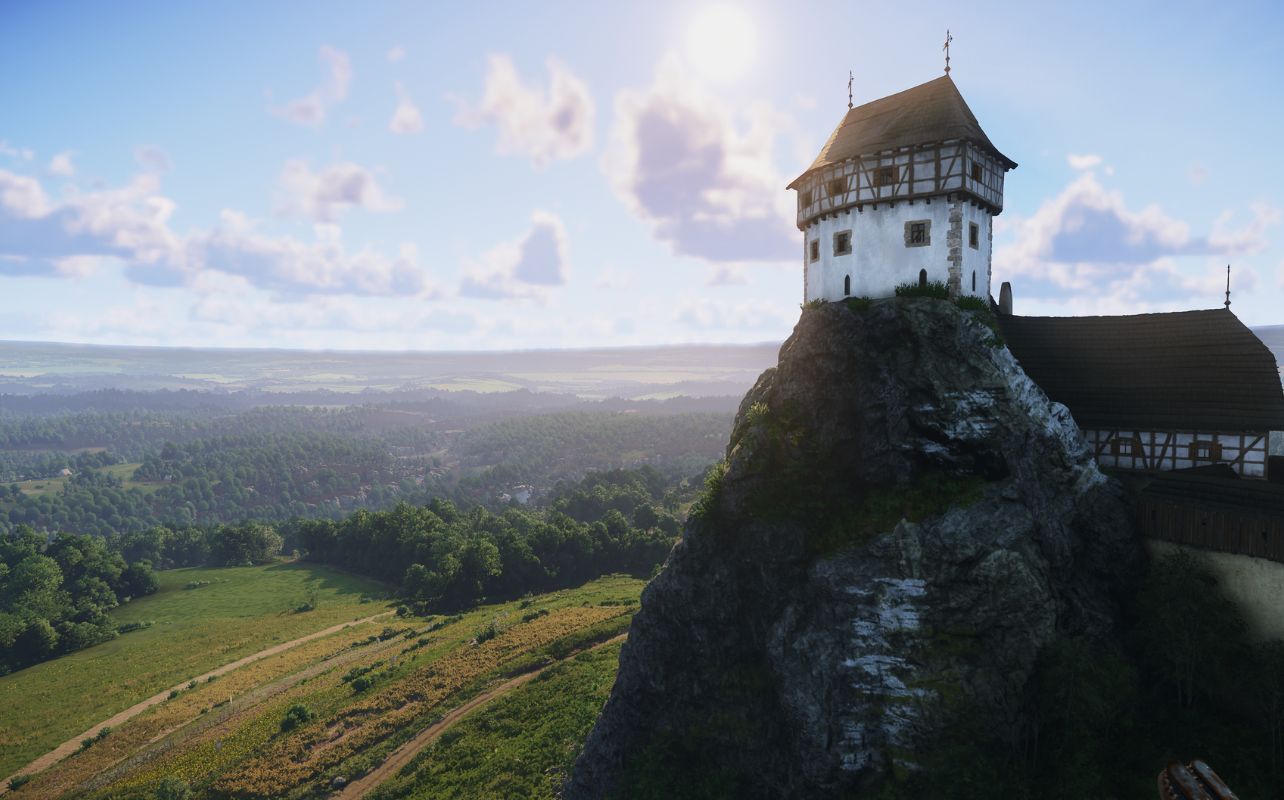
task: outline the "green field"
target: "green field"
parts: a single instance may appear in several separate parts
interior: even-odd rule
[[[145,492],[154,491],[165,484],[154,482],[142,482],[133,480],[133,475],[141,463],[123,463],[99,468],[95,471],[110,475],[121,480],[124,489],[137,488]],[[18,485],[22,492],[29,495],[56,494],[62,490],[69,479],[65,477],[54,477],[50,478],[22,481]]]
[[[520,800],[531,798],[553,800],[609,694],[615,678],[621,644],[612,644],[574,657],[549,669],[535,680],[462,721],[431,747],[424,750],[398,777],[384,784],[370,797],[374,800],[405,798],[441,800],[462,798]]]
[[[386,590],[380,583],[319,566],[292,563],[246,568],[192,568],[160,572],[161,591],[113,610],[112,615],[120,623],[151,621],[151,627],[127,633],[114,640],[0,678],[0,776],[8,774],[99,721],[174,684],[263,649],[345,621],[371,616],[386,609],[380,602],[362,602],[362,598],[381,597]],[[316,610],[301,614],[291,613],[315,591]],[[182,588],[194,581],[209,581],[209,585],[193,589]]]
[[[55,763],[12,794],[16,797],[151,798],[162,779],[182,780],[193,797],[312,798],[337,775],[359,780],[444,715],[489,690],[498,694],[488,705],[460,712],[463,718],[397,776],[392,769],[368,777],[369,788],[396,797],[551,797],[607,696],[618,663],[619,643],[606,643],[626,631],[645,583],[625,576],[606,576],[577,588],[477,608],[452,617],[388,617],[322,637],[184,689],[112,729],[109,736]],[[14,703],[4,708],[7,772],[161,688],[269,645],[308,633],[308,629],[283,631],[284,623],[311,617],[312,631],[383,610],[381,603],[360,604],[361,591],[378,588],[326,570],[286,564],[259,568],[181,570],[164,573],[165,590],[118,615],[121,620],[155,620],[153,627],[0,680],[0,688]],[[318,584],[319,609],[305,614],[291,614],[311,583]],[[289,731],[280,725],[289,708],[306,708],[306,721]],[[246,628],[243,647],[217,650],[237,628]],[[542,670],[533,680],[501,692],[510,680]],[[45,733],[51,710],[60,732]],[[193,590],[180,587],[197,579],[212,583]],[[353,680],[368,675],[369,684],[358,689]],[[51,668],[76,665],[64,674]]]

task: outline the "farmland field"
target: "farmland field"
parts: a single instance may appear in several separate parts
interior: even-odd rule
[[[385,593],[382,584],[317,565],[281,564],[268,566],[218,569],[194,568],[159,572],[161,587],[157,593],[112,610],[117,623],[150,622],[150,627],[121,635],[118,639],[0,677],[0,776],[7,775],[48,750],[99,721],[174,684],[263,649],[338,624],[387,610],[380,603],[368,601]],[[292,612],[315,591],[315,610],[298,615]],[[186,584],[209,582],[189,590]]]
[[[537,796],[550,797],[556,778],[568,766],[609,690],[618,657],[619,643],[596,647],[626,631],[644,582],[612,575],[577,588],[475,609],[450,617],[391,617],[325,636],[178,693],[113,729],[110,735],[55,764],[13,793],[14,797],[151,797],[162,780],[183,781],[193,796],[304,797],[322,794],[335,778],[358,779],[451,710],[514,677],[552,665],[532,681],[470,713],[433,747],[473,747],[452,752],[452,760],[493,747],[498,726],[521,741],[505,745],[502,764],[518,758],[524,766],[517,780]],[[156,619],[153,627],[77,654],[88,664],[100,664],[132,636],[155,635],[162,621],[199,616],[172,646],[176,652],[198,650],[194,643],[223,636],[237,596],[255,596],[256,613],[245,615],[261,633],[255,644],[204,661],[225,663],[241,652],[272,644],[261,621],[309,617],[332,607],[328,621],[366,617],[383,607],[359,602],[362,585],[341,596],[321,594],[317,612],[281,616],[278,606],[290,606],[307,582],[300,575],[322,576],[334,591],[348,577],[303,566],[282,565],[268,568],[174,571],[149,609],[140,601],[129,617]],[[418,775],[420,760],[409,778],[386,781],[390,796],[493,797],[496,777],[479,772],[471,786],[461,782],[445,796],[432,775]],[[140,684],[136,692],[63,721],[63,733],[7,754],[9,770],[148,693]],[[63,677],[32,669],[25,688],[29,693],[42,692],[49,709],[77,706],[47,700],[56,684],[60,696],[81,698],[106,688],[103,680],[82,679],[82,688],[71,688]],[[112,662],[116,682],[141,684],[140,672],[157,672],[155,665],[138,659]],[[188,669],[172,669],[148,686],[165,686],[200,670],[191,656]],[[236,574],[198,589],[180,589],[188,580],[218,580]],[[32,737],[35,731],[6,728],[6,736]],[[12,726],[19,715],[7,707],[4,724]],[[287,729],[282,720],[297,713],[298,725]],[[277,636],[283,641],[299,634],[297,629]]]

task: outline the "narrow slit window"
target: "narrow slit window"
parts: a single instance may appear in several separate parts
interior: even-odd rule
[[[850,275],[846,275],[844,279],[844,296],[851,296],[851,279]]]
[[[969,246],[974,249],[979,249],[979,225],[975,223],[969,223]]]
[[[814,262],[819,260],[820,256],[820,244],[819,240],[812,240],[810,243],[810,260]]]

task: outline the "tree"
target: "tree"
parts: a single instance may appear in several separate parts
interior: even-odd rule
[[[155,593],[159,587],[159,581],[149,561],[144,560],[131,563],[122,574],[120,581],[120,594],[133,598],[141,597]]]
[[[1245,626],[1238,608],[1220,592],[1216,578],[1203,563],[1187,552],[1181,551],[1153,562],[1138,596],[1139,623],[1138,636],[1148,658],[1152,659],[1174,688],[1178,705],[1188,707],[1194,704],[1197,694],[1210,692],[1225,675],[1241,642]]]

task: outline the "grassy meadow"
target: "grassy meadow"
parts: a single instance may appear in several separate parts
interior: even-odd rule
[[[33,759],[106,718],[170,686],[266,648],[337,624],[386,611],[385,605],[368,599],[382,597],[386,590],[381,583],[320,566],[297,563],[241,568],[191,568],[159,572],[161,587],[156,594],[131,602],[111,611],[118,623],[151,622],[149,627],[121,635],[117,639],[0,677],[0,776],[8,775]],[[302,614],[292,611],[314,594],[316,609]],[[206,581],[196,589],[183,587]]]
[[[14,792],[12,797],[152,797],[163,779],[183,781],[193,797],[300,798],[324,795],[334,777],[358,778],[453,708],[519,674],[553,664],[538,678],[470,713],[428,751],[435,760],[446,746],[472,748],[452,751],[450,763],[492,750],[506,738],[499,767],[461,772],[448,795],[436,776],[419,774],[422,756],[407,774],[385,782],[389,796],[550,797],[555,776],[567,767],[600,709],[615,675],[619,644],[591,648],[626,631],[645,582],[624,576],[608,576],[576,588],[478,608],[450,617],[387,618],[320,638],[178,693],[114,729],[107,738],[54,765]],[[150,628],[77,654],[93,664],[112,657],[105,649],[194,616],[186,630],[171,630],[179,651],[193,651],[228,634],[226,625],[238,611],[249,626],[260,627],[262,620],[306,618],[332,608],[330,623],[377,613],[382,605],[360,603],[361,592],[376,587],[352,585],[350,595],[332,595],[348,577],[295,565],[262,568],[174,571],[150,610],[140,601],[129,618],[156,620]],[[103,669],[97,682],[82,677],[82,688],[71,688],[58,676],[32,669],[27,691],[72,698],[78,702],[30,701],[27,713],[40,706],[70,711],[94,691],[109,691]],[[27,745],[17,766],[150,692],[139,688],[136,695],[78,714],[71,733],[47,737],[46,746]],[[157,666],[136,658],[111,661],[115,681],[139,683],[141,674],[160,672]],[[297,615],[278,612],[300,602],[310,580],[323,584],[317,611]],[[286,731],[281,722],[296,706],[305,709],[302,723]],[[222,664],[246,653],[228,651],[208,660]],[[510,762],[523,765],[508,784],[503,781]],[[213,581],[197,590],[180,588],[192,579]],[[179,682],[180,677],[153,680],[160,688]],[[4,708],[5,725],[15,725],[13,710]],[[254,597],[257,612],[247,608],[241,597]],[[274,642],[263,634],[253,652]],[[307,632],[279,635],[282,642]]]
[[[509,800],[553,800],[613,686],[621,645],[617,643],[581,653],[547,670],[527,685],[477,711],[444,734],[438,742],[422,751],[406,769],[372,793],[371,800],[491,798]]]
[[[110,475],[122,481],[122,488],[127,489],[136,488],[146,492],[153,492],[165,484],[155,482],[133,481],[134,474],[141,463],[122,463],[99,468],[95,471]],[[23,481],[17,484],[22,492],[29,495],[57,494],[62,491],[69,478],[65,477],[53,477]]]

